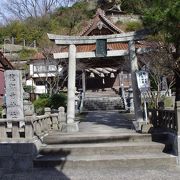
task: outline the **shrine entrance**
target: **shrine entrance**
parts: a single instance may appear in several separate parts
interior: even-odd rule
[[[76,84],[75,86],[76,78],[76,60],[79,59],[97,58],[98,48],[97,44],[99,40],[103,40],[107,43],[120,42],[124,42],[128,43],[128,49],[126,50],[116,50],[118,51],[103,49],[102,56],[107,58],[110,57],[117,57],[126,56],[128,55],[130,63],[131,69],[132,86],[133,90],[134,100],[134,104],[136,120],[138,122],[143,122],[141,106],[140,93],[137,86],[136,74],[135,74],[138,69],[137,58],[137,57],[136,53],[141,52],[144,50],[141,48],[137,49],[135,45],[135,41],[143,39],[145,35],[143,30],[139,32],[124,33],[111,35],[93,36],[65,36],[50,34],[48,34],[49,39],[54,41],[58,45],[68,45],[69,47],[69,52],[55,53],[54,54],[54,58],[68,58],[69,60],[68,75],[68,94],[67,117],[67,131],[78,131],[78,124],[74,121],[75,115],[75,98]],[[77,45],[81,45],[82,44],[96,44],[96,51],[94,52],[77,52]],[[83,91],[85,94],[85,86],[83,86]],[[103,54],[105,50],[105,55],[103,55]]]
[[[136,122],[143,121],[141,108],[140,93],[137,86],[136,76],[135,72],[138,70],[137,57],[137,53],[143,53],[145,49],[144,46],[136,42],[143,39],[146,35],[145,31],[125,33],[106,18],[103,10],[98,9],[94,18],[90,24],[79,36],[67,36],[51,34],[48,34],[49,39],[55,42],[56,45],[63,47],[61,52],[54,53],[54,59],[69,59],[68,76],[68,94],[67,117],[67,131],[78,131],[78,125],[74,122],[75,114],[75,93],[78,86],[76,80],[78,76],[81,76],[82,97],[81,102],[85,102],[85,98],[92,97],[95,99],[90,99],[91,102],[104,95],[114,97],[113,102],[116,99],[121,97],[125,103],[124,87],[129,83],[127,87],[131,87],[131,91],[134,97],[133,99],[134,103],[134,109],[136,116]],[[128,82],[125,82],[124,74],[125,70],[128,73],[126,74]],[[81,108],[85,104],[81,103]]]

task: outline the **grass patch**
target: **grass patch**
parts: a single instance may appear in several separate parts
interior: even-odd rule
[[[132,21],[134,22],[129,22],[125,23],[125,27],[126,31],[136,31],[142,29],[143,27],[142,23],[137,21]]]

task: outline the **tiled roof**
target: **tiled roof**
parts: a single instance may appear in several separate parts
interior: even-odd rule
[[[13,69],[15,68],[12,66],[12,65],[3,54],[4,53],[0,52],[0,96],[4,94],[4,89],[5,85],[3,84],[5,84],[4,81],[5,83],[4,78],[4,70]]]
[[[126,43],[108,43],[107,48],[109,50],[126,50],[128,48],[128,44]],[[95,51],[96,49],[96,44],[91,44],[87,45],[78,45],[77,48],[77,52],[88,52]]]
[[[105,13],[102,9],[99,8],[96,13],[96,14],[94,18],[89,25],[89,26],[86,27],[85,30],[80,33],[80,36],[98,35],[102,35],[101,28],[104,26],[108,31],[104,32],[106,33],[112,34],[118,34],[124,32],[117,27],[109,20],[106,18]],[[107,45],[107,49],[110,50],[127,50],[128,48],[128,43],[118,42],[114,43],[108,43]],[[81,45],[77,45],[77,52],[91,52],[96,50],[96,44],[83,44]],[[68,52],[68,47],[62,47],[61,45],[61,48],[54,51],[54,53],[63,52]],[[138,43],[136,43],[136,47],[145,47],[144,44]],[[94,32],[98,34],[91,34],[92,32],[94,33]],[[94,31],[97,30],[96,32]]]
[[[100,29],[104,26],[107,27],[105,28],[112,32],[112,34],[115,33],[120,33],[124,32],[117,27],[109,20],[105,17],[105,14],[103,10],[102,9],[98,9],[94,18],[89,25],[89,26],[86,27],[80,34],[81,36],[85,36],[86,34],[86,36],[90,35],[90,33],[94,30],[98,28]]]
[[[14,69],[13,65],[11,64],[3,54],[0,50],[0,64],[2,65],[3,69],[7,70],[8,69]]]
[[[128,48],[128,43],[108,43],[107,45],[107,49],[110,50],[127,50]],[[78,45],[76,46],[77,48],[77,52],[91,52],[96,50],[96,44],[86,44],[82,45]],[[143,47],[145,47],[145,45],[141,44],[136,44],[136,48]],[[63,49],[62,48],[60,52],[68,52],[68,47],[67,47]]]

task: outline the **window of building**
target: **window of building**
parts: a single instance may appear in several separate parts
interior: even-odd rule
[[[49,72],[53,72],[58,70],[57,69],[56,65],[49,65],[48,68]]]
[[[34,67],[34,73],[40,73],[47,72],[46,66],[41,65],[37,65],[35,66]]]

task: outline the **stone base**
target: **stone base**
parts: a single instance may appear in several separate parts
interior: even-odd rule
[[[142,133],[150,133],[150,132],[152,129],[153,125],[151,124],[143,124],[141,130]]]
[[[133,124],[136,131],[138,132],[142,130],[143,125],[147,125],[147,122],[145,121],[134,121]]]
[[[62,132],[68,132],[66,133],[73,132],[78,132],[79,130],[79,125],[78,127],[79,122],[75,122],[73,123],[63,124],[62,127]]]
[[[174,152],[176,153],[177,157],[177,162],[180,167],[180,135],[178,135],[174,138],[175,142],[174,140],[174,145],[173,149],[174,147]]]

